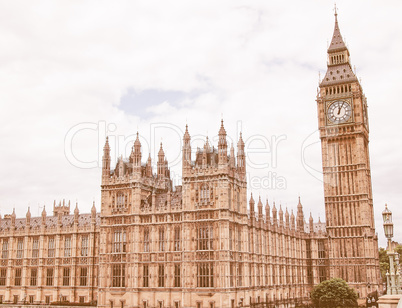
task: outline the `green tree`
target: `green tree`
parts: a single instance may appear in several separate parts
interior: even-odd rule
[[[348,286],[348,285],[343,279],[339,278],[332,278],[332,279],[324,281],[319,284],[315,286],[311,294],[311,297],[315,307],[323,308],[325,307],[332,308],[343,307],[341,308],[350,307],[358,307],[357,300],[358,296],[354,289]]]
[[[379,249],[379,259],[381,275],[384,283],[385,281],[386,283],[386,274],[389,270],[389,257],[387,254],[387,250],[381,247]],[[401,256],[402,254],[402,245],[398,244],[395,248],[394,250]]]
[[[386,282],[386,272],[390,271],[389,270],[389,258],[387,254],[387,252],[384,248],[380,247],[379,250],[379,261],[381,274],[383,282]]]

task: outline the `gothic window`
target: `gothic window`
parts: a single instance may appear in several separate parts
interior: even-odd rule
[[[0,286],[5,286],[6,284],[7,272],[7,268],[1,268],[0,271]]]
[[[113,253],[117,253],[126,252],[126,234],[125,230],[117,229],[119,230],[114,230],[113,243]]]
[[[307,280],[309,284],[312,284],[313,280],[313,276],[312,269],[310,268],[308,268],[307,273]]]
[[[87,277],[88,271],[87,267],[81,267],[80,270],[80,286],[86,286],[87,284]]]
[[[88,237],[87,235],[83,235],[81,238],[81,256],[88,256]]]
[[[238,230],[237,241],[237,245],[238,251],[241,251],[241,230],[239,225],[237,232]]]
[[[69,286],[70,282],[70,268],[66,268],[68,267],[64,268],[63,269],[63,286]]]
[[[229,276],[230,283],[230,287],[234,287],[234,263],[232,263],[234,262],[230,263],[230,276],[229,274],[230,278]]]
[[[15,278],[14,283],[15,281],[15,286],[21,286],[21,281],[22,269],[20,268],[16,268],[15,271]]]
[[[126,199],[124,194],[122,193],[118,193],[117,195],[116,202],[116,206],[117,208],[121,208],[125,207],[125,201]]]
[[[159,265],[158,270],[158,287],[164,287],[165,285],[165,278],[164,269],[164,265],[162,264],[163,265]]]
[[[23,239],[21,238],[19,238],[17,244],[17,253],[16,257],[19,259],[23,257],[24,245]]]
[[[55,249],[54,243],[54,239],[52,236],[50,239],[49,237],[48,248],[48,257],[53,257],[55,256],[54,251],[55,253],[54,249]]]
[[[237,192],[237,211],[240,212],[240,192]]]
[[[243,264],[239,263],[238,266],[238,272],[237,277],[238,281],[237,282],[237,286],[240,287],[242,286],[242,282],[243,270]]]
[[[309,260],[311,257],[311,248],[310,241],[306,241],[306,256]]]
[[[35,238],[33,239],[32,252],[32,258],[38,258],[39,256],[39,238]]]
[[[255,253],[257,253],[258,255],[259,251],[259,236],[258,232],[256,232],[255,241]]]
[[[229,250],[231,251],[233,249],[232,244],[233,242],[232,229],[233,228],[229,227]]]
[[[197,250],[212,250],[213,248],[213,230],[212,226],[204,225],[200,225],[202,226],[198,226],[197,233]]]
[[[228,191],[228,204],[229,210],[231,209],[232,205],[232,198],[231,193],[231,189],[229,186]]]
[[[269,272],[268,265],[265,265],[265,285],[268,286],[269,284]]]
[[[143,265],[143,287],[149,287],[149,266],[147,265]]]
[[[325,258],[325,249],[324,242],[322,241],[318,241],[318,258],[323,259],[321,258]]]
[[[255,285],[260,286],[260,266],[258,265],[256,265],[256,272],[257,284]]]
[[[144,230],[144,252],[149,252],[150,250],[150,237],[149,230],[150,229],[146,228]]]
[[[205,263],[199,263],[197,267],[197,287],[212,287],[214,286],[213,281],[214,271],[213,264],[209,262]]]
[[[174,232],[174,251],[180,251],[181,249],[181,232],[180,227],[176,227]]]
[[[248,243],[249,244],[248,247],[249,245],[248,249],[250,253],[251,251],[251,243],[252,245],[251,240],[251,230],[248,230]]]
[[[32,268],[31,270],[30,281],[30,285],[32,286],[36,286],[37,284],[37,268]]]
[[[46,281],[46,285],[49,286],[53,286],[53,276],[54,276],[53,272],[53,268],[48,268],[47,270]]]
[[[249,275],[249,286],[253,286],[252,275],[252,268],[251,264],[248,265]]]
[[[326,280],[326,274],[325,267],[323,266],[319,266],[319,279],[320,283]]]
[[[112,267],[112,287],[125,287],[125,265],[123,264],[113,264]]]
[[[210,191],[209,186],[205,184],[201,187],[200,196],[200,202],[205,203],[206,203],[210,201]]]
[[[174,287],[181,287],[181,268],[180,264],[176,264],[175,266],[174,279]]]
[[[163,227],[162,227],[160,228],[159,229],[159,251],[164,251],[165,249],[165,232]]]
[[[70,236],[66,236],[65,238],[64,245],[64,257],[70,257],[71,255],[71,238]]]
[[[2,259],[7,259],[8,257],[8,240],[5,240],[4,238],[2,245]]]

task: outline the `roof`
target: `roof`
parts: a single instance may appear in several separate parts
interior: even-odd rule
[[[80,227],[91,224],[91,214],[79,214],[78,225]],[[58,216],[46,216],[46,227],[48,228],[57,227]],[[74,215],[63,215],[62,218],[62,226],[72,226],[74,223]],[[30,221],[30,225],[32,229],[40,228],[42,223],[42,217],[33,217]],[[11,224],[11,219],[0,219],[0,230],[10,229]],[[20,218],[15,220],[15,225],[16,229],[24,229],[26,226],[26,218]],[[100,213],[96,213],[96,225],[100,225]]]
[[[337,18],[337,13],[335,13],[335,25],[333,35],[330,46],[329,45],[328,52],[334,52],[342,50],[347,49],[342,37],[340,31]]]
[[[345,63],[339,65],[333,66],[329,66],[325,75],[321,83],[321,86],[326,86],[341,83],[353,82],[358,81],[358,80],[353,71],[349,63]]]

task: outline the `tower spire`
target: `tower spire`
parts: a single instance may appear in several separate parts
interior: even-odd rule
[[[326,73],[320,85],[320,87],[344,83],[354,82],[358,81],[351,67],[349,50],[343,40],[340,30],[337,17],[337,11],[335,8],[335,21],[334,30],[331,42],[327,50],[328,56],[327,66],[328,68]],[[335,89],[329,89],[329,94],[334,94]]]
[[[336,4],[335,6],[335,15],[334,13],[335,19],[335,23],[334,30],[332,38],[330,45],[328,49],[328,52],[333,51],[340,51],[346,49],[348,49],[347,48],[343,40],[342,36],[340,32],[337,16],[338,16],[337,11]]]

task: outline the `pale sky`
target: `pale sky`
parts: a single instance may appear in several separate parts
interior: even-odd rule
[[[89,212],[94,200],[98,211],[100,207],[101,156],[106,134],[110,136],[114,160],[119,155],[128,156],[137,130],[141,138],[144,163],[150,151],[153,158],[162,140],[175,183],[180,184],[181,165],[180,158],[181,139],[187,122],[194,147],[201,146],[207,135],[217,145],[216,138],[222,116],[230,140],[236,145],[239,132],[242,131],[248,157],[248,195],[258,196],[294,211],[300,195],[307,221],[311,210],[315,220],[325,220],[316,98],[319,75],[324,76],[326,69],[326,50],[333,33],[334,21],[333,1],[231,1],[0,1],[0,143],[0,212],[2,216],[15,210],[18,217],[24,217],[29,206],[33,215],[37,216],[45,205],[49,215],[54,201],[71,200],[73,210],[77,201],[81,213]],[[393,212],[395,226],[402,224],[402,171],[401,104],[400,100],[402,64],[402,3],[398,1],[337,1],[339,26],[368,100],[370,128],[370,147],[375,217],[380,244],[385,245],[381,217],[385,202]],[[402,242],[402,229],[396,226],[394,241]]]

